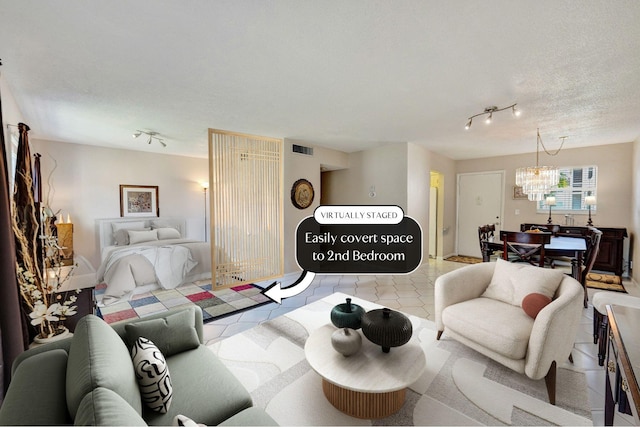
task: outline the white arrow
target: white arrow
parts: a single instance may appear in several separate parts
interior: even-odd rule
[[[299,278],[293,284],[283,289],[280,282],[275,282],[261,292],[263,294],[276,303],[281,304],[282,299],[288,298],[299,294],[308,288],[315,276],[314,272],[304,270]]]

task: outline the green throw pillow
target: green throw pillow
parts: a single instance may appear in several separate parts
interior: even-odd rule
[[[182,311],[163,318],[139,321],[125,325],[126,337],[130,349],[139,337],[144,337],[150,340],[155,344],[165,357],[169,357],[174,354],[193,349],[199,346],[200,342],[195,326],[195,320],[192,311]]]

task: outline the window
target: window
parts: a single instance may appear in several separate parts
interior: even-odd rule
[[[596,196],[597,176],[597,166],[583,166],[579,167],[559,167],[560,177],[557,188],[553,189],[548,196],[555,196],[556,200],[556,205],[552,207],[553,212],[560,213],[583,213],[588,211],[585,201],[585,196]],[[548,211],[548,207],[543,199],[543,201],[538,202],[538,212],[543,213]],[[596,210],[597,205],[591,207],[592,211]]]

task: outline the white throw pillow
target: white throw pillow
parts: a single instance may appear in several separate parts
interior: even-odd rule
[[[177,229],[169,227],[165,227],[167,228],[160,228],[156,229],[157,233],[158,240],[174,239],[178,239],[181,238],[180,232]]]
[[[129,222],[122,222],[112,223],[113,237],[116,245],[121,246],[128,245],[129,243],[128,230],[148,230],[151,228],[145,228],[145,221],[131,221]]]
[[[153,342],[143,337],[139,337],[136,341],[131,351],[132,359],[140,391],[142,401],[151,409],[157,412],[164,413],[168,411],[172,400],[173,390],[170,375],[166,361],[163,355]]]
[[[539,293],[553,299],[557,289],[564,277],[564,273],[550,269],[543,268],[521,263],[512,263],[501,259],[497,259],[493,276],[489,285],[482,296],[505,302],[517,306],[521,307],[522,299],[526,296],[532,293]]]
[[[158,239],[157,230],[140,231],[132,230],[128,230],[129,237],[129,241],[131,245],[139,243],[147,242],[152,241],[157,241]]]

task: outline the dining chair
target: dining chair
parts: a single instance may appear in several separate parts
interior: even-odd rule
[[[485,250],[483,242],[490,242],[494,240],[495,236],[495,224],[487,224],[478,227],[478,234],[479,242],[481,253]],[[488,247],[487,250],[490,257],[494,255],[501,255],[501,251],[496,251]]]
[[[503,259],[508,261],[515,262],[521,261],[528,262],[532,265],[536,265],[540,267],[544,267],[545,259],[545,245],[550,243],[552,234],[541,232],[534,233],[507,231],[500,231],[500,237],[503,243]]]
[[[585,309],[587,306],[588,296],[586,287],[587,277],[594,265],[599,252],[602,235],[602,232],[596,228],[589,226],[585,233],[586,249],[579,276],[581,285],[583,286],[584,294],[584,301]],[[553,268],[564,270],[563,272],[568,275],[573,275],[572,266],[572,259],[559,258],[555,260]]]

